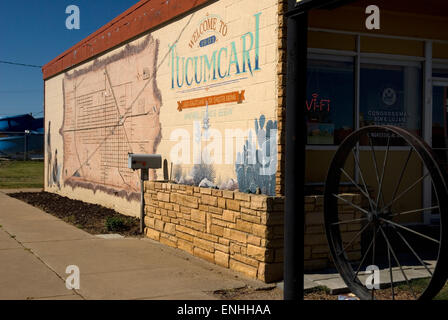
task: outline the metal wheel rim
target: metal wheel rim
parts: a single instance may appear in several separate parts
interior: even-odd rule
[[[339,185],[342,173],[340,169],[342,164],[342,168],[351,151],[359,141],[360,137],[373,132],[388,133],[392,133],[398,136],[408,143],[409,146],[414,149],[423,164],[428,168],[429,174],[435,187],[436,195],[438,201],[440,214],[440,234],[436,264],[429,284],[422,294],[417,298],[423,300],[432,298],[438,293],[445,283],[447,278],[446,269],[447,262],[446,254],[447,250],[446,237],[443,236],[443,231],[446,227],[445,217],[448,206],[448,197],[446,173],[441,168],[434,153],[428,145],[420,138],[415,136],[402,128],[390,126],[368,126],[360,129],[349,135],[340,145],[332,161],[329,169],[325,186],[324,197],[324,210],[325,226],[327,238],[334,263],[344,281],[350,290],[360,298],[364,300],[368,300],[373,298],[368,289],[359,281],[357,277],[353,277],[355,272],[345,257],[337,253],[344,248],[339,228],[335,228],[334,225],[338,220],[338,200],[333,194],[339,190]]]

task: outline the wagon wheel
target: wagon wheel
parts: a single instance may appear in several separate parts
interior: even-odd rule
[[[420,138],[399,127],[387,126],[367,126],[350,134],[338,148],[330,166],[326,182],[324,196],[324,213],[326,233],[333,261],[347,287],[361,299],[431,299],[441,290],[447,278],[447,238],[442,231],[446,229],[446,215],[448,207],[448,194],[446,174],[442,169],[430,147]],[[421,218],[424,212],[438,213],[440,218],[429,226],[408,224],[412,219]],[[421,194],[421,184],[426,180],[433,185],[433,196],[430,205],[422,205]],[[371,272],[367,272],[368,265],[377,265],[380,277],[380,287],[366,281],[374,279]],[[343,194],[348,192],[359,194],[358,198]]]

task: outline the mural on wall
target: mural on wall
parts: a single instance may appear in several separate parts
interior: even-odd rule
[[[47,143],[47,186],[50,191],[117,207],[131,214],[135,204],[140,198],[139,172],[128,169],[128,153],[160,154],[167,165],[164,170],[150,171],[150,181],[168,177],[180,184],[266,194],[275,194],[276,146],[271,146],[274,137],[270,130],[277,127],[276,117],[277,95],[277,2],[273,1],[270,7],[259,6],[251,7],[237,17],[230,14],[220,15],[229,4],[224,0],[167,24],[57,76],[46,80],[46,117],[51,120],[52,131]]]
[[[277,121],[268,120],[266,124],[265,115],[261,115],[259,119],[255,119],[255,132],[256,136],[254,140],[250,131],[249,136],[245,143],[242,151],[237,154],[237,159],[235,168],[240,192],[256,193],[259,187],[259,193],[270,195],[275,195],[275,185],[276,181],[275,172],[272,168],[277,168],[277,144],[274,135],[277,129]]]
[[[162,99],[156,80],[157,70],[157,61],[159,42],[148,34],[138,44],[128,44],[119,52],[104,58],[97,59],[90,65],[65,74],[63,81],[64,109],[63,122],[60,132],[62,136],[64,150],[62,180],[65,185],[87,188],[94,191],[98,190],[130,199],[139,199],[139,174],[128,168],[128,153],[156,153],[162,137],[159,117]],[[157,179],[154,169],[150,174],[150,179]]]
[[[58,189],[60,189],[60,180],[61,164],[58,165],[57,152],[56,148],[54,152],[54,158],[53,155],[51,141],[51,121],[49,121],[48,126],[46,146],[47,154],[47,185],[50,187],[57,186]]]

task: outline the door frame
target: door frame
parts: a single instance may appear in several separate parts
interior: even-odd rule
[[[432,131],[433,99],[433,87],[448,87],[448,78],[441,78],[431,77],[430,84],[430,92],[429,99],[426,99],[427,102],[425,106],[424,117],[426,119],[425,124],[425,132],[424,136],[427,143],[432,147]],[[432,195],[430,179],[425,179],[423,183],[423,199],[424,207],[430,207]],[[435,216],[430,212],[424,212],[424,224],[431,224],[431,219]]]

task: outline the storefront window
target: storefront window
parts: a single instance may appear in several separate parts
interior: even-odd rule
[[[416,134],[421,135],[422,86],[422,74],[420,68],[413,66],[396,66],[372,64],[362,64],[360,72],[360,127],[371,125],[392,125],[402,127]],[[392,138],[391,145],[395,144]]]
[[[307,129],[307,143],[310,145],[335,145],[340,144],[345,137],[353,131],[354,117],[354,79],[353,62],[337,61],[308,60],[307,79],[307,98],[305,106]]]

